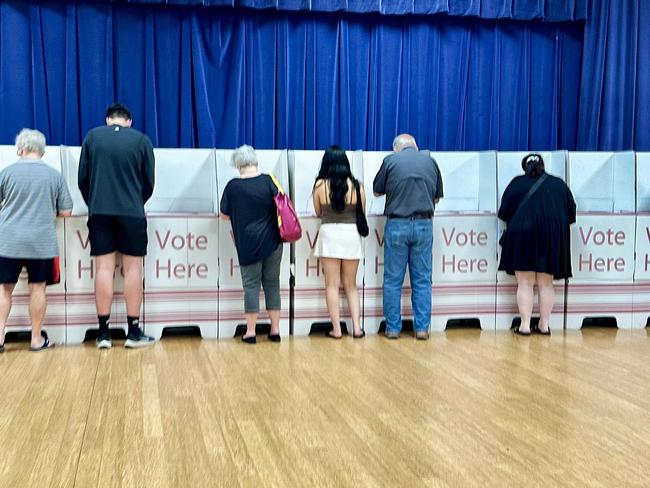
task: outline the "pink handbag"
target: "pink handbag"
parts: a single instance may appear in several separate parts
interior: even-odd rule
[[[276,177],[272,173],[270,176],[277,188],[278,192],[274,198],[277,210],[279,232],[283,242],[294,242],[299,240],[302,235],[302,229],[296,212],[293,204],[290,198],[283,190]]]

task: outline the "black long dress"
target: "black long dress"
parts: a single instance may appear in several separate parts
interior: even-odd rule
[[[555,280],[572,277],[570,245],[570,225],[576,221],[576,206],[572,193],[566,184],[559,178],[549,175],[516,215],[515,213],[519,204],[538,178],[525,175],[521,175],[514,178],[505,190],[498,214],[499,218],[507,223],[507,228],[500,241],[502,248],[499,269],[513,275],[515,271],[532,271],[552,274]]]

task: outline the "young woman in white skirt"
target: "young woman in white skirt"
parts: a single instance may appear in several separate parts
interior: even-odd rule
[[[364,337],[365,333],[360,324],[360,301],[356,283],[356,278],[360,259],[362,259],[362,241],[356,225],[356,210],[357,198],[355,182],[345,150],[335,144],[326,150],[321,163],[321,167],[313,188],[313,202],[316,213],[322,220],[314,255],[320,259],[325,274],[327,306],[333,327],[328,336],[339,340],[342,336],[340,321],[339,290],[342,283],[346,295],[353,325],[353,337],[358,338]],[[363,186],[359,184],[362,205],[365,213],[365,192]]]

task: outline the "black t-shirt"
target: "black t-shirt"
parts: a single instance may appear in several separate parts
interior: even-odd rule
[[[152,144],[148,137],[135,129],[112,125],[98,127],[89,132],[84,140],[81,152],[78,175],[78,185],[84,199],[88,206],[88,215],[108,215],[132,217],[144,217],[144,203],[151,197],[154,188],[155,164]]]
[[[237,178],[230,181],[226,186],[220,204],[221,213],[230,217],[236,247],[240,265],[250,265],[270,256],[281,242],[278,226],[277,211],[274,198],[278,191],[269,175],[262,174],[251,178]]]

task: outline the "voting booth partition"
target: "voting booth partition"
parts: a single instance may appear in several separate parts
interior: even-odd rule
[[[90,254],[87,220],[88,209],[78,188],[78,170],[81,147],[61,147],[61,157],[64,175],[73,200],[73,216],[65,219],[65,272],[61,272],[66,276],[66,342],[70,344],[78,344],[83,342],[87,331],[98,329],[94,294],[95,260]],[[115,290],[111,312],[111,329],[127,330],[126,309],[123,293],[123,272],[118,255],[114,283]]]
[[[214,149],[156,149],[154,153],[156,161],[156,181],[154,193],[145,206],[148,222],[148,251],[144,265],[144,283],[145,287],[143,313],[146,334],[159,339],[166,328],[177,327],[198,327],[203,338],[218,338],[218,265],[219,241],[216,163]]]
[[[510,328],[514,320],[519,317],[519,313],[516,300],[517,284],[515,277],[509,275],[503,271],[498,271],[497,276],[496,299],[496,328],[501,330]],[[498,208],[499,208],[504,191],[513,178],[523,174],[521,163],[522,159],[531,152],[498,152],[497,157],[497,172]],[[554,330],[564,329],[565,293],[566,281],[554,281],[555,293],[555,302],[548,326]],[[567,181],[567,151],[553,151],[540,153],[544,161],[546,172]],[[506,227],[505,223],[497,219],[498,225],[498,237],[502,234]],[[533,317],[539,317],[539,305],[536,293]],[[497,246],[498,253],[497,260],[497,266],[500,259],[501,247]]]
[[[636,197],[637,201],[636,214],[636,234],[634,283],[633,316],[632,326],[636,328],[643,328],[647,326],[650,316],[650,153],[636,153]]]
[[[218,303],[219,309],[219,338],[233,338],[238,326],[245,326],[244,309],[244,296],[239,268],[239,264],[230,222],[219,219],[218,225],[219,245]],[[262,173],[271,173],[275,175],[285,192],[289,192],[288,156],[286,150],[256,150],[259,168]],[[283,246],[283,255],[280,276],[281,308],[280,332],[282,336],[288,336],[290,329],[290,245],[286,243]],[[216,150],[217,167],[218,201],[220,201],[227,183],[232,179],[238,177],[238,171],[231,165],[232,150]],[[265,310],[263,291],[260,291],[260,314],[258,322],[268,323],[268,315]]]
[[[289,161],[294,183],[294,202],[303,230],[303,237],[295,243],[293,303],[293,334],[301,336],[308,335],[314,324],[322,324],[330,322],[326,301],[326,291],[324,274],[320,260],[313,256],[319,237],[320,218],[316,216],[313,204],[312,193],[314,183],[320,167],[324,151],[289,151]],[[340,311],[340,321],[344,323],[349,334],[353,331],[351,317],[343,289],[341,288],[339,297]],[[362,159],[361,151],[347,152],[352,172],[359,181],[363,182]],[[363,287],[364,265],[361,259],[357,276],[357,284],[361,305],[361,311],[363,311]]]
[[[369,235],[365,240],[364,292],[363,305],[364,326],[366,333],[378,333],[384,319],[383,307],[384,229],[386,219],[383,215],[386,196],[376,197],[373,192],[373,181],[380,168],[384,158],[392,153],[386,152],[363,151],[363,180],[366,190],[366,211],[369,229]],[[411,300],[410,276],[407,270],[402,291],[402,321],[413,320],[413,310]]]
[[[431,331],[444,331],[451,320],[478,320],[483,330],[495,330],[495,304],[497,261],[496,172],[496,152],[446,152],[431,154],[438,164],[443,178],[444,196],[436,208],[434,221],[432,312]]]
[[[585,318],[615,318],[618,327],[630,328],[633,323],[633,317],[636,207],[635,190],[635,158],[633,152],[570,152],[568,158],[568,181],[577,204],[578,216],[571,235],[573,278],[568,282],[566,313],[566,324],[568,329],[580,329]]]
[[[64,218],[57,218],[56,226],[61,276],[61,280],[59,284],[47,287],[48,306],[43,324],[43,330],[52,342],[65,342],[66,308],[66,298],[65,289],[66,283],[65,268],[65,239]],[[12,309],[7,324],[7,332],[31,331],[31,320],[29,314],[29,293],[27,272],[23,269],[13,294]],[[62,170],[60,148],[56,146],[51,146],[46,149],[43,160],[46,164],[60,173]],[[0,171],[18,160],[15,146],[0,146]]]

